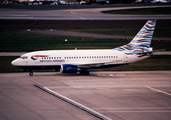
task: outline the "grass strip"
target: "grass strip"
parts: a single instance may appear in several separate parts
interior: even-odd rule
[[[18,57],[12,56],[7,56],[9,57],[5,56],[1,56],[0,59],[0,73],[4,73],[15,72],[22,72],[23,70],[19,68],[15,67],[11,65],[12,60],[16,59]]]
[[[2,32],[4,33],[0,33],[0,52],[27,52],[41,50],[63,50],[67,49],[68,50],[77,48],[78,49],[102,49],[100,48],[107,49],[111,49],[118,46],[125,44],[126,44],[130,41],[125,40],[119,41],[111,39],[99,39],[89,38],[71,37],[65,37],[49,35],[45,35],[36,33],[24,32]],[[67,39],[67,42],[64,40]]]
[[[40,50],[69,50],[77,48],[78,50],[81,49],[110,49],[121,46],[122,45],[127,44],[131,41],[129,40],[108,39],[100,39],[90,38],[70,37],[64,37],[52,35],[47,35],[35,33],[25,32],[16,32],[12,31],[14,32],[1,32],[0,35],[0,52],[28,52]],[[159,41],[152,41],[152,45],[151,46],[155,49],[165,49],[169,51],[171,50],[170,45],[171,47],[171,41],[168,41],[163,40]],[[65,39],[69,40],[66,43]]]
[[[138,33],[141,28],[135,28],[137,29],[133,28],[129,28],[131,29],[79,29],[81,30],[75,29],[70,29],[69,31],[83,32],[86,33],[100,34],[107,35],[117,35],[130,36],[134,36]],[[160,28],[156,27],[154,33],[154,35],[152,36],[159,37],[171,37],[170,30],[171,32],[171,28],[167,27],[169,28]]]

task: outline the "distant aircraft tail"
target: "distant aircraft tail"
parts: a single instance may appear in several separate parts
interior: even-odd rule
[[[132,40],[129,44],[122,46],[119,47],[114,49],[115,50],[123,51],[127,51],[127,52],[139,55],[146,54],[152,52],[152,48],[150,48],[151,42],[155,27],[156,23],[156,20],[148,20],[144,26],[142,28]]]

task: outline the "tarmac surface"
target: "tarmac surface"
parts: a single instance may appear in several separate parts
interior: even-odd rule
[[[35,9],[37,7],[25,5],[21,6],[11,5],[8,6],[4,5],[0,5],[0,19],[19,20],[144,20],[155,19],[162,20],[171,19],[171,15],[129,15],[109,14],[105,14],[101,13],[101,11],[114,10],[127,9],[142,8],[146,8],[165,7],[171,7],[171,5],[169,4],[164,5],[159,5],[153,4],[141,6],[135,4],[131,4],[127,5],[122,5],[118,7],[118,5],[112,5],[96,6],[96,5],[92,7],[83,6],[76,7],[78,6],[72,7],[74,6],[59,6],[59,9],[57,5],[54,9],[46,6],[40,5]]]
[[[63,74],[55,72],[36,72],[33,76],[29,76],[28,73],[0,73],[0,120],[28,120],[32,119],[41,120],[91,120],[105,119],[122,120],[170,120],[171,116],[171,71],[131,71],[127,72],[123,71],[121,72],[90,72],[90,76],[82,76],[78,74]]]

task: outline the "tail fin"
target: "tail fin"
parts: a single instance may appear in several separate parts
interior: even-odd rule
[[[148,20],[146,23],[138,33],[132,40],[129,44],[116,48],[115,49],[115,50],[124,51],[131,52],[131,53],[139,55],[140,54],[148,52],[152,52],[152,48],[150,48],[150,46],[152,38],[156,23],[156,20]]]

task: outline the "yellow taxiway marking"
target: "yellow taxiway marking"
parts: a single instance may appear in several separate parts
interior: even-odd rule
[[[155,91],[166,94],[171,96],[171,94],[157,89],[147,86],[144,86]]]

